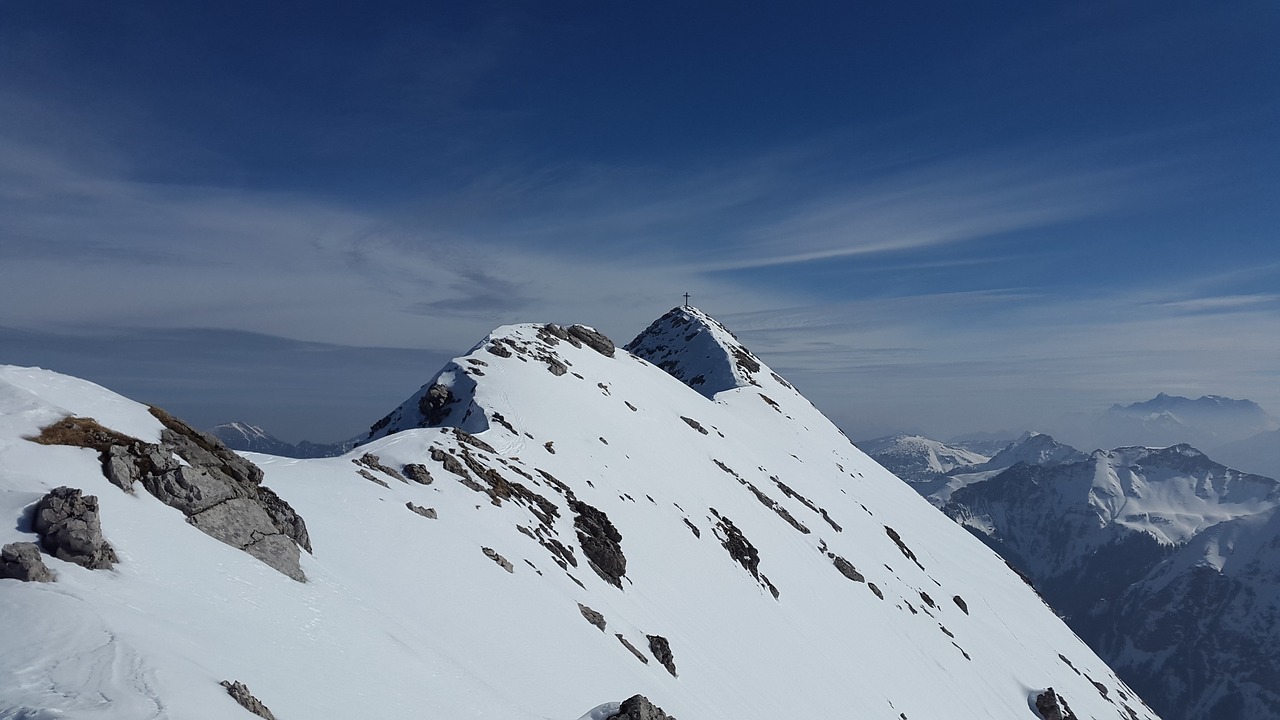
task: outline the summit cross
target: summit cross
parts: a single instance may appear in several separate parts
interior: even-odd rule
[[[688,301],[689,303],[690,294],[686,292],[683,296],[684,298],[684,306],[687,307],[689,306]]]

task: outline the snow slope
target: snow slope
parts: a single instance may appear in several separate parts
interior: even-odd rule
[[[68,483],[100,498],[104,533],[122,559],[113,571],[90,571],[45,556],[59,579],[49,585],[0,579],[0,607],[12,632],[0,657],[0,717],[248,718],[217,683],[241,680],[281,719],[322,717],[575,718],[605,715],[609,704],[639,693],[681,718],[935,717],[1031,718],[1036,695],[1052,686],[1081,719],[1155,717],[999,558],[849,443],[809,402],[700,311],[676,309],[630,345],[636,352],[674,362],[697,392],[647,360],[610,346],[611,353],[538,325],[503,326],[439,373],[375,429],[368,443],[342,457],[308,460],[249,455],[266,472],[266,483],[306,519],[315,555],[302,558],[308,582],[299,583],[199,532],[146,493],[127,495],[105,480],[93,450],[37,445],[22,438],[66,414],[88,416],[141,438],[159,433],[146,409],[89,383],[35,369],[7,368],[0,376],[0,512],[8,516],[0,541],[30,540],[29,507],[49,488]],[[411,463],[430,473],[430,485],[396,478]],[[675,674],[662,666],[661,641],[669,641]],[[582,605],[603,615],[604,632],[589,622]]]

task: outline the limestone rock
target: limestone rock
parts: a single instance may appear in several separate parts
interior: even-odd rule
[[[482,552],[509,573],[514,573],[514,567],[511,562],[491,548],[487,547],[482,547]]]
[[[433,479],[428,469],[423,465],[416,463],[412,463],[404,466],[403,471],[403,475],[410,480],[419,484],[428,485],[432,483]]]
[[[227,689],[227,693],[248,711],[266,720],[275,720],[275,716],[271,712],[264,704],[251,694],[247,686],[239,682],[225,681],[219,683]]]
[[[25,542],[5,544],[0,551],[0,578],[15,579],[26,582],[50,582],[56,580],[53,572],[44,564],[39,548],[35,543]]]
[[[569,504],[575,515],[575,527],[579,541],[590,566],[600,577],[616,587],[621,588],[621,579],[626,573],[626,559],[621,547],[622,536],[604,512],[584,502],[574,499]]]
[[[608,337],[591,328],[581,325],[572,325],[567,330],[568,335],[579,340],[585,345],[607,357],[614,357],[615,345]]]
[[[578,603],[578,608],[585,619],[590,623],[602,631],[606,630],[606,619],[602,614],[585,605]]]
[[[106,428],[89,418],[68,417],[43,429],[34,442],[86,447],[98,450],[105,478],[129,493],[139,484],[162,502],[181,511],[191,524],[220,541],[247,552],[297,581],[306,580],[299,564],[299,548],[312,551],[305,522],[283,499],[261,484],[263,475],[260,469],[222,444],[216,437],[201,432],[154,406],[150,413],[163,424],[160,444],[145,443]],[[92,513],[96,523],[96,499]]]
[[[666,638],[658,635],[646,635],[649,642],[650,651],[658,662],[664,666],[673,677],[677,677],[677,672],[669,642]]]
[[[1065,699],[1055,693],[1054,689],[1050,687],[1035,697],[1035,707],[1044,720],[1078,720],[1076,715],[1071,711]]]
[[[436,519],[438,516],[437,511],[433,508],[429,508],[417,505],[411,502],[407,502],[406,507],[413,512],[423,517],[430,519]]]
[[[47,494],[37,503],[34,520],[34,529],[41,539],[41,544],[45,551],[60,559],[78,564],[89,569],[110,569],[118,560],[115,552],[103,537],[100,522],[98,500],[96,496],[84,496],[80,490],[67,487],[58,487]]]
[[[609,720],[677,720],[674,716],[668,715],[642,695],[635,695],[621,703],[618,713],[612,716]]]

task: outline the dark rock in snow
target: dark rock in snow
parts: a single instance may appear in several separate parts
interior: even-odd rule
[[[857,571],[855,567],[841,556],[828,553],[838,571],[850,580],[857,582],[865,582],[865,577]]]
[[[953,600],[958,607],[967,615],[969,614],[967,604],[959,595],[953,596]]]
[[[438,425],[442,423],[449,412],[449,406],[458,401],[447,386],[435,384],[422,397],[419,401],[419,410],[430,425]]]
[[[603,632],[606,628],[606,619],[602,614],[585,605],[578,603],[578,608],[585,619],[590,623],[598,628]]]
[[[581,325],[572,325],[567,330],[568,335],[579,340],[585,345],[607,357],[614,357],[615,345],[610,339],[592,328]]]
[[[80,490],[63,486],[56,488],[44,496],[36,505],[33,526],[40,538],[43,549],[59,559],[77,564],[90,569],[110,569],[118,560],[114,551],[103,537],[100,522],[98,500],[96,496],[84,496]]]
[[[591,568],[603,579],[616,587],[621,588],[621,579],[626,573],[626,560],[620,545],[622,536],[603,511],[579,500],[573,499],[569,504],[575,515],[575,526],[580,544]]]
[[[428,508],[417,505],[411,502],[407,502],[406,507],[413,512],[429,519],[436,519],[438,516],[437,511],[433,508]]]
[[[681,419],[692,428],[705,435],[710,433],[697,421],[687,417],[681,416]]]
[[[239,704],[248,711],[266,720],[275,720],[275,716],[264,704],[251,694],[247,686],[241,683],[223,680],[220,684],[226,689],[228,694]]]
[[[352,459],[355,463],[385,474],[402,482],[407,482],[406,478],[398,471],[381,463],[379,456],[370,453],[366,453],[357,459]]]
[[[25,542],[5,544],[0,551],[0,579],[6,578],[29,582],[50,582],[56,580],[53,572],[44,564],[39,548],[35,543]]]
[[[1054,689],[1050,687],[1035,697],[1035,707],[1044,720],[1078,720],[1077,716],[1071,711],[1065,699],[1055,693]]]
[[[482,547],[482,552],[509,573],[514,573],[514,566],[506,559],[490,547]]]
[[[647,657],[624,637],[621,633],[616,633],[615,636],[632,654],[644,664],[648,664],[649,661]]]
[[[664,637],[656,635],[646,635],[649,642],[650,651],[658,662],[664,666],[673,677],[677,677],[677,673],[673,654],[670,647],[669,641]]]
[[[607,720],[677,720],[674,716],[667,715],[664,711],[652,703],[642,695],[635,695],[621,703],[618,713]]]
[[[420,484],[427,485],[432,483],[433,479],[428,469],[423,465],[416,463],[411,463],[404,466],[402,474],[408,479]]]

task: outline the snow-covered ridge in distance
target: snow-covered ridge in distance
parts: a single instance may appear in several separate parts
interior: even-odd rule
[[[978,466],[947,478],[948,485],[932,489],[931,502],[986,541],[1033,581],[1057,611],[1168,719],[1280,718],[1280,695],[1266,678],[1280,672],[1280,572],[1276,554],[1280,546],[1280,481],[1228,468],[1186,444],[1163,448],[1127,447],[1086,455],[1040,435],[1041,453],[1015,452],[1020,462],[992,471]]]
[[[499,327],[376,424],[365,444],[340,457],[303,460],[248,454],[265,472],[264,482],[305,519],[312,551],[299,558],[307,582],[296,581],[191,526],[182,514],[141,489],[129,495],[107,480],[97,451],[24,440],[66,415],[89,416],[121,433],[152,442],[158,430],[147,409],[89,383],[32,368],[0,370],[0,510],[2,543],[37,540],[28,516],[45,492],[66,484],[98,498],[102,531],[120,559],[111,570],[91,570],[45,555],[55,583],[0,581],[0,600],[14,652],[0,653],[0,716],[245,718],[220,682],[242,683],[277,717],[604,718],[615,703],[639,694],[680,718],[875,717],[977,717],[1022,720],[1065,703],[1079,718],[1156,718],[1001,559],[851,444],[815,407],[698,309],[676,308],[624,350],[588,327],[528,324]],[[685,371],[679,380],[656,365],[654,359]]]
[[[295,444],[279,439],[261,427],[244,422],[234,421],[215,426],[208,430],[228,447],[236,451],[260,453],[295,458],[315,458],[339,456],[354,447],[361,438],[331,443],[318,443],[305,440]]]

